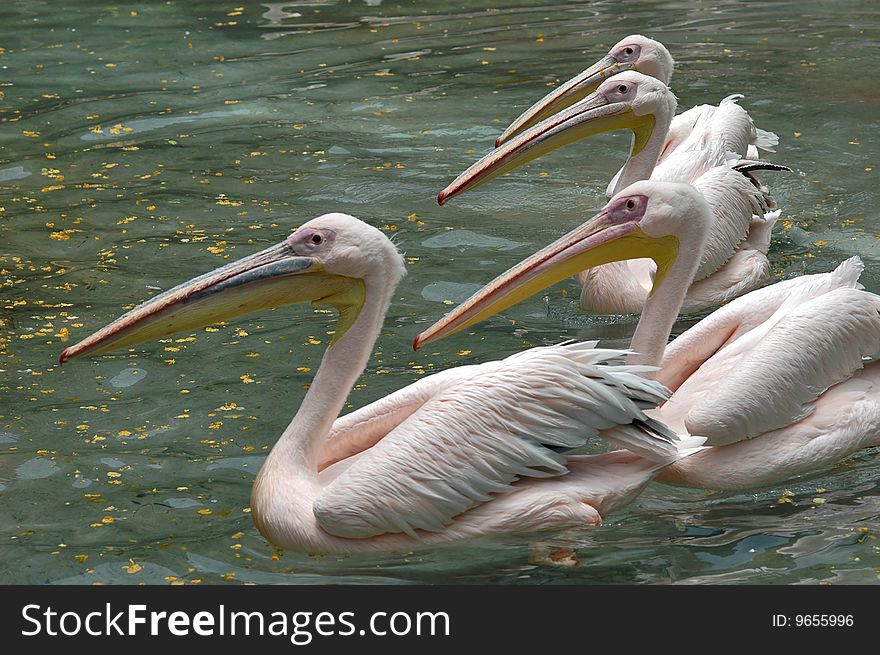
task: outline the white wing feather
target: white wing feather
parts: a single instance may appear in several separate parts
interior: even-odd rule
[[[613,436],[626,442],[634,432],[633,442],[654,449],[654,459],[674,460],[685,450],[674,434],[647,419],[642,410],[663,401],[668,395],[663,387],[636,374],[643,368],[605,363],[624,354],[619,351],[594,349],[594,343],[575,343],[558,346],[531,349],[500,361],[471,367],[470,374],[433,396],[327,486],[314,504],[314,513],[322,528],[333,535],[354,538],[401,532],[416,536],[416,530],[439,531],[459,514],[511,489],[511,484],[522,476],[541,477],[565,475],[567,458],[556,450],[576,448],[605,429],[616,428]]]
[[[733,300],[693,326],[670,343],[666,348],[657,378],[670,389],[674,391],[711,357],[725,346],[758,327],[772,328],[771,316],[782,317],[789,309],[834,290],[844,288],[861,289],[858,279],[864,267],[859,257],[853,257],[846,260],[830,273],[806,275],[780,282],[751,292]]]
[[[723,143],[727,151],[734,153],[740,157],[754,158],[753,147],[772,152],[779,141],[777,134],[756,128],[749,114],[737,102],[743,94],[734,94],[723,99],[717,106],[707,105],[698,105],[674,117],[670,126],[659,161],[661,162],[674,151],[703,150],[708,144],[718,141]]]
[[[717,354],[713,374],[716,384],[723,384],[723,390],[700,394],[687,394],[684,384],[680,390],[690,397],[691,405],[685,419],[685,426],[690,434],[705,436],[711,445],[720,445],[755,437],[798,421],[813,412],[813,402],[827,389],[849,378],[863,366],[863,358],[880,354],[880,298],[865,291],[844,288],[835,290],[791,309],[764,334],[748,335]],[[698,371],[692,384],[697,385],[702,377]]]
[[[764,194],[743,174],[727,166],[715,166],[693,182],[693,186],[699,190],[710,205],[712,218],[709,233],[695,277],[696,282],[711,275],[721,268],[732,256],[738,247],[748,236],[753,214],[763,216],[769,205],[764,199]]]

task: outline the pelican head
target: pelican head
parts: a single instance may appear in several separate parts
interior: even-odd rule
[[[61,364],[75,356],[101,353],[201,327],[260,310],[302,302],[335,307],[340,313],[334,341],[338,340],[355,321],[363,305],[368,287],[393,288],[405,273],[402,257],[388,238],[380,231],[347,214],[330,213],[308,221],[281,243],[192,279],[141,304],[92,335],[63,351],[60,357]]]
[[[604,80],[621,72],[633,70],[655,78],[668,85],[672,75],[674,62],[669,52],[664,45],[652,39],[639,35],[630,35],[617,43],[604,57],[570,80],[553,90],[518,117],[496,140],[496,148],[520,133],[550,116],[581,100],[597,89]]]
[[[461,174],[438,195],[438,203],[442,205],[448,198],[475,187],[547,153],[575,141],[601,133],[625,129],[631,130],[635,136],[630,157],[636,157],[656,134],[662,139],[666,135],[677,105],[675,97],[662,81],[635,71],[628,71],[616,75],[602,82],[596,91],[579,102],[537,124],[483,157]]]
[[[633,184],[614,196],[599,213],[580,226],[503,273],[415,338],[414,348],[467,328],[510,307],[577,272],[610,262],[641,258],[651,258],[658,264],[652,291],[658,288],[675,265],[682,247],[691,253],[701,251],[710,223],[710,208],[701,194],[690,184],[669,182],[641,181]],[[681,272],[685,287],[689,285],[699,258],[689,256],[689,270]]]

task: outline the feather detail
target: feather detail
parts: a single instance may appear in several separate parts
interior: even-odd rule
[[[577,342],[564,345],[534,348],[499,361],[474,366],[448,386],[436,385],[434,394],[324,488],[312,507],[321,529],[339,537],[362,538],[387,533],[440,530],[459,515],[499,494],[508,493],[519,479],[564,477],[568,472],[566,456],[560,451],[581,447],[593,438],[613,433],[614,441],[632,448],[658,462],[666,463],[683,455],[693,442],[681,445],[676,434],[646,416],[643,410],[663,402],[669,395],[662,385],[639,376],[646,368],[619,363],[626,351],[596,348],[594,342]],[[522,369],[531,371],[528,377],[521,376]]]

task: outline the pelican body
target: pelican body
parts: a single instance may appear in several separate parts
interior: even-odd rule
[[[625,129],[633,132],[630,155],[610,186],[619,191],[640,180],[681,181],[694,185],[709,202],[711,221],[700,263],[682,304],[684,313],[700,312],[726,302],[761,285],[769,274],[768,250],[772,228],[776,220],[775,201],[756,176],[758,170],[790,170],[782,166],[740,158],[729,150],[724,140],[705,132],[692,134],[657,163],[664,150],[676,104],[675,97],[663,82],[635,71],[626,71],[605,79],[594,93],[512,138],[467,169],[437,196],[441,204],[452,196],[475,187],[544,154],[576,140],[604,132]],[[638,313],[650,292],[655,269],[650,260],[635,260],[597,267],[578,274],[582,289],[580,300],[581,309],[604,313]]]
[[[674,392],[667,402],[649,413],[683,435],[704,436],[709,447],[661,472],[659,478],[691,487],[741,490],[759,488],[807,471],[827,466],[865,447],[880,445],[880,361],[865,362],[880,355],[880,296],[865,291],[857,282],[863,266],[857,257],[845,261],[833,272],[790,279],[746,294],[713,313],[667,345],[671,329],[699,263],[712,219],[708,203],[691,185],[641,180],[620,192],[595,217],[496,278],[418,337],[417,346],[464,329],[567,277],[572,271],[636,257],[651,257],[658,269],[633,338],[629,363],[659,367],[655,377]]]
[[[382,232],[344,214],[326,214],[303,225],[284,242],[191,280],[151,299],[62,353],[60,361],[132,345],[270,307],[304,302],[333,307],[338,311],[337,329],[299,409],[267,457],[254,482],[251,498],[252,515],[259,532],[279,547],[317,553],[403,549],[479,535],[598,525],[602,515],[630,501],[662,467],[697,450],[702,439],[681,439],[644,413],[667,397],[663,386],[642,376],[646,367],[616,363],[625,353],[594,348],[595,343],[573,343],[532,349],[499,361],[448,370],[420,380],[372,404],[337,419],[348,394],[365,367],[395,289],[405,272],[402,256]],[[564,454],[599,435],[628,449],[596,456]]]

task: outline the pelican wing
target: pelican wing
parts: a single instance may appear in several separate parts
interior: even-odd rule
[[[762,192],[745,175],[730,167],[721,165],[713,168],[695,180],[693,184],[703,195],[712,209],[711,215],[712,221],[699,265],[694,277],[696,281],[706,278],[721,268],[732,256],[738,247],[748,236],[753,214],[761,216],[769,209],[769,203]]]
[[[712,220],[699,265],[694,277],[695,281],[703,280],[719,270],[733,255],[742,242],[748,238],[753,216],[763,217],[776,203],[766,188],[761,185],[759,170],[763,168],[784,169],[788,168],[766,163],[742,159],[731,151],[723,139],[719,137],[699,148],[681,148],[669,154],[654,170],[650,180],[663,181],[687,181],[698,189],[710,205]]]
[[[576,343],[531,349],[500,361],[479,365],[428,400],[352,464],[323,490],[313,509],[319,523],[325,531],[341,537],[360,538],[401,531],[416,537],[416,530],[439,531],[459,514],[491,499],[493,494],[508,492],[520,477],[553,477],[567,474],[566,458],[562,451],[585,445],[587,440],[613,428],[615,438],[656,449],[655,459],[674,460],[679,448],[676,436],[646,417],[642,410],[663,401],[668,395],[663,387],[638,375],[645,367],[607,364],[625,353],[593,348],[595,343]]]
[[[712,313],[672,341],[665,350],[657,379],[674,392],[698,369],[725,346],[758,328],[766,332],[791,308],[837,289],[861,289],[858,279],[865,267],[858,256],[843,261],[834,271],[828,273],[805,275],[776,283],[751,292],[734,300]]]
[[[704,436],[711,445],[721,445],[752,438],[795,423],[815,411],[814,403],[827,389],[849,378],[864,365],[864,358],[880,355],[880,297],[857,289],[841,287],[792,307],[781,307],[768,322],[770,327],[761,326],[722,349],[678,390],[675,404],[687,408],[683,423],[689,434]]]
[[[707,105],[698,105],[674,117],[669,128],[660,158],[661,163],[671,152],[686,150],[702,149],[709,143],[720,140],[728,151],[736,154],[741,157],[750,157],[754,154],[750,148],[751,145],[771,152],[778,143],[778,136],[771,132],[757,129],[747,111],[738,105],[737,101],[743,97],[741,94],[734,94],[723,99],[717,106]]]

